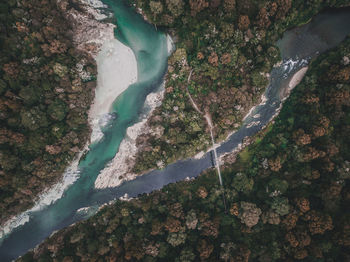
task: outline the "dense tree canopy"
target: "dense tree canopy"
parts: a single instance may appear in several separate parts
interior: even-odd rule
[[[226,165],[223,175],[227,203],[229,210],[225,212],[222,197],[222,189],[219,187],[215,170],[210,170],[195,180],[168,185],[161,190],[127,201],[117,201],[112,205],[105,207],[93,217],[57,233],[18,261],[206,261],[348,261],[350,257],[349,250],[350,240],[349,230],[350,226],[349,203],[350,140],[348,134],[350,130],[350,62],[350,38],[339,47],[324,54],[312,62],[304,79],[295,89],[285,104],[275,122],[257,135],[254,143],[238,155],[235,163]],[[304,142],[298,143],[300,136],[310,136]],[[279,159],[278,169],[275,159]]]
[[[0,61],[0,188],[0,223],[4,222],[10,216],[29,208],[33,203],[37,195],[60,178],[67,165],[78,151],[85,145],[89,132],[87,124],[87,111],[93,97],[94,82],[86,83],[87,79],[82,79],[76,64],[86,61],[83,70],[92,76],[95,74],[95,64],[90,56],[77,50],[72,41],[72,27],[70,22],[54,0],[12,1],[0,2],[0,44],[1,48]]]
[[[257,104],[268,83],[268,74],[273,66],[280,60],[279,54],[275,42],[287,28],[304,23],[323,8],[331,6],[341,6],[346,1],[302,1],[278,0],[274,1],[232,0],[215,0],[211,1],[201,0],[167,0],[161,1],[138,0],[135,4],[141,8],[149,21],[165,28],[173,37],[176,42],[177,49],[169,60],[169,68],[167,76],[165,97],[163,103],[153,114],[149,123],[153,131],[139,139],[138,144],[139,151],[133,172],[139,173],[157,167],[157,163],[169,164],[180,158],[193,156],[197,153],[208,148],[211,144],[207,124],[201,115],[195,110],[190,102],[187,92],[187,88],[201,111],[210,113],[214,127],[214,135],[218,141],[223,140],[228,134],[239,127],[243,118],[253,105]],[[164,127],[160,136],[154,135],[159,126]],[[192,69],[191,82],[187,85],[187,79]],[[278,158],[276,164],[278,169]]]

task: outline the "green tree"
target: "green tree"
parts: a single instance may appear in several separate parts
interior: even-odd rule
[[[149,5],[151,10],[155,16],[156,15],[157,15],[163,12],[163,6],[161,2],[155,1],[150,1]]]
[[[245,173],[238,173],[234,176],[232,185],[237,191],[244,192],[251,191],[253,187],[254,183],[254,181],[253,179],[248,177]]]
[[[62,121],[65,117],[68,110],[66,105],[62,100],[58,99],[49,105],[48,109],[48,113],[53,120]]]
[[[48,126],[48,121],[45,113],[40,110],[39,107],[35,107],[30,110],[23,109],[20,114],[21,116],[21,122],[23,126],[33,131],[41,127],[44,127]]]
[[[177,17],[183,13],[184,7],[184,2],[181,0],[166,0],[167,7],[174,17]]]
[[[289,212],[290,207],[288,203],[288,199],[285,197],[275,197],[272,202],[271,204],[271,208],[275,210],[275,212],[282,216],[287,215]]]

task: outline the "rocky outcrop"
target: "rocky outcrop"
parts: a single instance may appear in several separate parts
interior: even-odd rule
[[[68,9],[68,0],[58,0],[58,4],[62,11],[66,12],[66,17],[72,23],[73,39],[74,43],[77,49],[90,53],[95,58],[100,49],[104,42],[108,40],[114,39],[114,31],[115,25],[110,23],[104,23],[99,20],[109,17],[107,13],[107,16],[98,9],[103,9],[107,7],[101,2],[97,0],[96,1],[78,0],[73,0],[73,2],[79,6],[76,8],[72,7]]]

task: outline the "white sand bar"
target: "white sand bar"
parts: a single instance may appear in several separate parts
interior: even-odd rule
[[[306,73],[308,69],[308,67],[306,66],[298,70],[290,79],[288,83],[288,86],[280,91],[280,98],[283,103],[289,96],[291,92],[301,81]]]
[[[145,104],[150,110],[139,122],[127,128],[126,135],[121,143],[118,151],[114,158],[110,162],[103,170],[101,170],[95,182],[95,188],[99,189],[111,187],[116,187],[126,181],[129,181],[134,179],[139,175],[132,172],[132,167],[135,165],[136,157],[138,150],[136,144],[136,140],[139,135],[154,132],[147,123],[147,121],[155,108],[161,105],[164,94],[164,87],[165,83],[163,83],[163,87],[157,92],[149,94],[146,98]],[[175,45],[170,35],[167,35],[167,43],[168,57],[175,49]]]
[[[91,142],[95,142],[101,138],[102,134],[100,130],[101,122],[111,110],[112,105],[116,98],[132,84],[137,81],[137,62],[134,54],[131,49],[115,39],[111,39],[104,43],[96,59],[98,75],[97,78],[97,86],[95,90],[95,99],[92,105],[89,113],[89,117],[92,128]]]
[[[113,39],[104,43],[96,59],[97,63],[98,76],[97,77],[97,87],[95,91],[95,99],[90,111],[90,117],[95,118],[108,113],[110,111],[112,104],[117,97],[132,84],[137,81],[137,64],[136,59],[131,49],[115,39]]]

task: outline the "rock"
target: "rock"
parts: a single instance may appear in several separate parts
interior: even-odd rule
[[[89,53],[94,57],[96,57],[102,44],[106,41],[114,38],[114,32],[115,25],[108,23],[103,23],[95,19],[100,18],[102,14],[97,12],[97,9],[92,8],[86,5],[79,4],[80,10],[78,11],[77,9],[71,8],[67,11],[67,18],[72,22],[73,26],[73,40],[78,49]],[[85,9],[85,13],[81,11]]]

